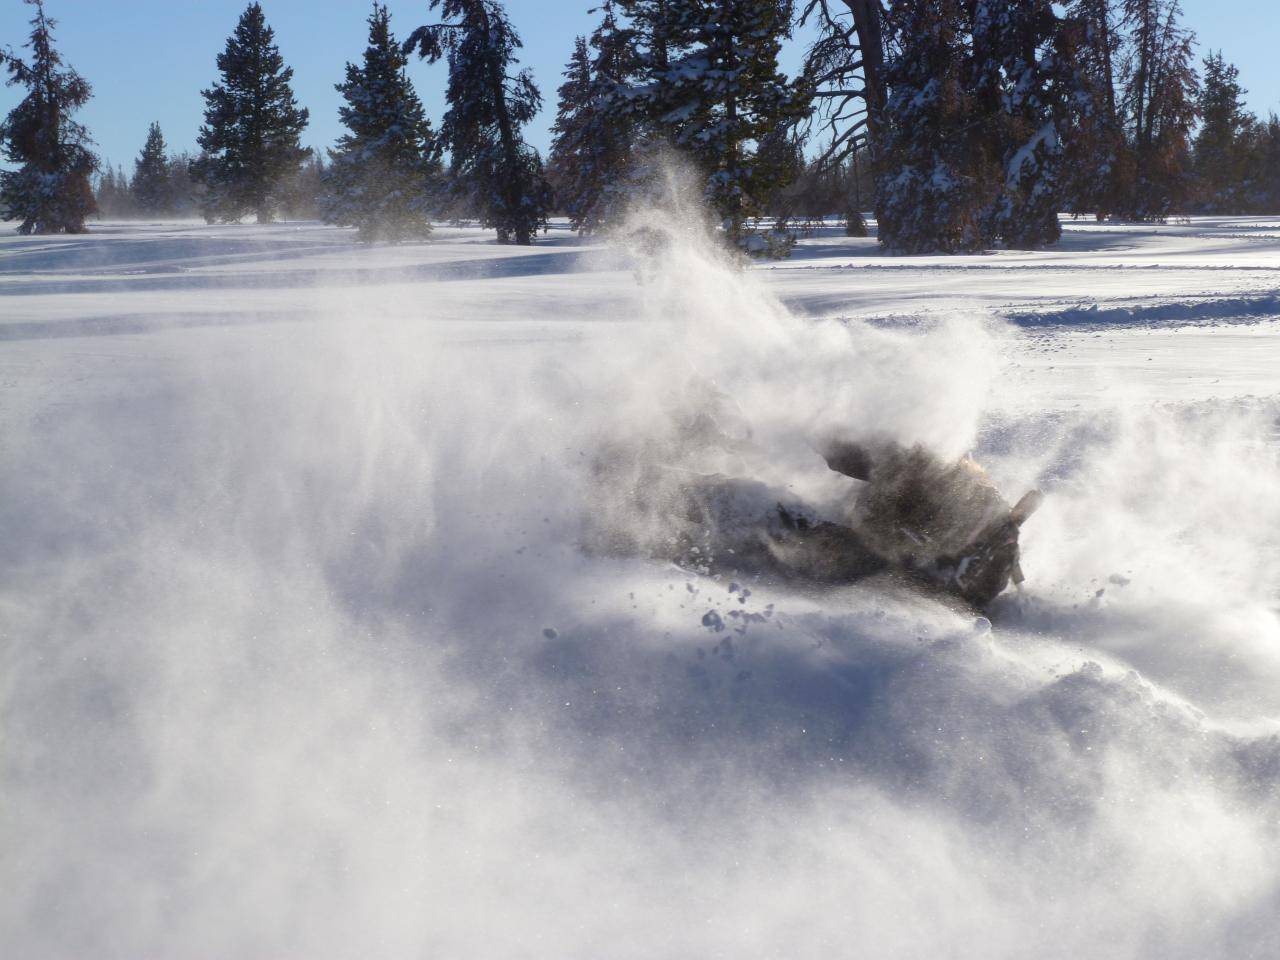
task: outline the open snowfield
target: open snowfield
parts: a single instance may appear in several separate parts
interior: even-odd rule
[[[531,249],[499,247],[481,230],[440,228],[431,243],[367,249],[320,225],[95,224],[87,237],[0,237],[0,950],[4,958],[1160,958],[1259,958],[1280,956],[1280,217],[1152,226],[1071,223],[1055,251],[895,259],[833,230],[804,239],[791,260],[735,269],[679,231],[651,263],[558,229]],[[980,459],[1008,495],[1039,486],[1048,500],[1022,531],[1025,588],[1000,598],[989,617],[873,582],[833,591],[788,591],[580,549],[582,524],[597,495],[588,476],[606,443],[644,434],[657,417],[692,409],[708,380],[729,397],[772,473],[799,491],[832,481],[807,439],[848,424]]]

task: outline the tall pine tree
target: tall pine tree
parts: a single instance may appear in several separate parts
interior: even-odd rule
[[[1257,204],[1259,209],[1268,213],[1280,213],[1280,118],[1272,112],[1265,123],[1259,125],[1257,133],[1257,154],[1259,186]]]
[[[246,9],[216,62],[223,80],[202,92],[206,101],[205,118],[198,140],[203,152],[192,168],[193,176],[207,188],[202,207],[207,221],[233,222],[253,211],[259,223],[270,222],[280,202],[277,186],[295,175],[310,151],[300,146],[300,136],[308,121],[308,110],[298,107],[290,86],[293,70],[285,65],[259,3],[254,2]]]
[[[430,0],[430,10],[439,9],[443,22],[417,28],[405,43],[406,52],[415,51],[430,62],[447,59],[449,70],[446,98],[449,107],[442,122],[441,139],[450,152],[450,182],[454,189],[462,192],[485,226],[496,228],[499,243],[532,244],[537,228],[545,223],[551,199],[539,155],[523,141],[520,128],[533,119],[541,106],[541,95],[528,69],[513,73],[522,42],[498,0]]]
[[[1023,0],[1015,5],[998,0],[977,0],[973,20],[974,84],[983,121],[979,126],[983,142],[974,146],[978,163],[990,163],[993,193],[983,219],[984,246],[998,240],[1009,247],[1033,249],[1057,242],[1061,233],[1058,217],[1065,193],[1065,145],[1078,105],[1083,78],[1076,61],[1072,33],[1058,17],[1050,0]]]
[[[172,211],[174,199],[168,159],[164,139],[158,122],[153,122],[149,128],[148,135],[140,155],[135,162],[135,168],[130,188],[134,205],[143,214],[155,216]]]
[[[592,95],[593,77],[586,37],[578,36],[575,40],[574,51],[564,71],[565,82],[558,88],[557,116],[553,126],[553,138],[548,163],[548,179],[552,187],[558,207],[569,216],[572,227],[581,233],[589,231],[587,211],[597,200],[580,187],[579,182],[585,172],[583,166],[591,162],[585,155],[593,147],[589,130],[593,113]]]
[[[975,168],[973,119],[978,113],[969,77],[968,22],[962,0],[899,0],[887,13],[888,48],[885,65],[885,83],[888,91],[878,152],[877,175],[879,242],[898,253],[960,252],[980,249],[985,242],[982,224],[984,194]]]
[[[1245,110],[1243,102],[1245,91],[1238,81],[1238,69],[1224,59],[1221,51],[1207,55],[1204,61],[1203,84],[1199,100],[1201,123],[1193,145],[1194,167],[1199,205],[1210,212],[1242,212],[1249,207],[1259,187],[1256,181],[1256,119]]]
[[[0,61],[9,71],[8,85],[23,85],[29,92],[0,125],[0,152],[19,169],[0,171],[0,219],[17,219],[22,234],[84,233],[84,220],[97,209],[90,179],[97,165],[85,127],[71,119],[71,114],[91,98],[91,86],[70,67],[65,67],[51,40],[55,22],[46,16],[41,0],[25,0],[36,8],[28,45],[33,55],[29,63],[10,53],[0,52]]]
[[[347,64],[345,82],[336,86],[346,102],[338,112],[348,131],[330,153],[331,162],[325,173],[320,213],[326,222],[358,227],[358,237],[368,243],[380,239],[395,242],[407,237],[423,237],[429,234],[433,190],[437,189],[440,171],[439,147],[422,105],[406,72],[407,58],[391,34],[388,7],[375,3],[369,19],[369,41],[362,65]]]
[[[612,0],[604,0],[601,20],[589,41],[578,38],[561,87],[548,172],[559,204],[577,231],[589,233],[616,219],[632,195],[634,168],[633,157],[638,133],[633,115],[618,108],[618,94],[641,68],[633,42],[634,33],[619,23]]]
[[[1134,177],[1132,155],[1127,142],[1116,90],[1122,58],[1123,35],[1116,10],[1116,0],[1073,0],[1068,6],[1069,24],[1076,31],[1075,46],[1079,77],[1079,91],[1076,119],[1066,150],[1064,204],[1072,213],[1092,213],[1100,220],[1129,208]]]
[[[731,240],[741,239],[747,219],[762,214],[766,203],[793,170],[784,152],[759,152],[761,142],[799,118],[799,105],[777,65],[781,44],[790,31],[792,0],[669,0],[632,6],[647,34],[644,70],[628,96],[656,135],[665,136],[697,165],[705,179],[705,194]]]
[[[1190,131],[1196,119],[1199,87],[1193,61],[1194,35],[1182,26],[1180,0],[1124,0],[1125,23],[1132,33],[1122,75],[1122,101],[1126,108],[1135,176],[1126,213],[1136,219],[1159,219],[1187,204],[1191,194]]]

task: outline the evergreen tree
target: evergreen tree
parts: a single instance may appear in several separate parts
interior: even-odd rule
[[[439,148],[420,101],[406,73],[407,58],[391,34],[387,6],[375,3],[369,19],[369,42],[362,65],[347,64],[345,82],[336,86],[346,102],[339,110],[342,123],[351,131],[340,138],[336,149],[330,151],[331,164],[325,174],[321,210],[325,222],[357,226],[359,239],[370,242],[381,238],[393,242],[409,236],[423,237],[430,233],[431,194],[440,176]]]
[[[55,22],[47,17],[41,0],[25,0],[37,8],[27,46],[33,53],[29,64],[13,54],[0,52],[0,61],[9,71],[8,85],[23,85],[29,92],[0,125],[0,152],[19,169],[0,171],[0,219],[17,219],[22,234],[84,233],[84,219],[96,210],[90,178],[97,165],[85,127],[71,119],[71,113],[90,100],[91,86],[70,67],[65,67],[51,40]]]
[[[578,181],[584,173],[583,166],[591,161],[582,155],[593,148],[588,129],[591,122],[593,78],[586,37],[578,36],[575,40],[574,51],[564,73],[565,81],[558,89],[557,117],[553,125],[553,137],[548,166],[548,177],[559,208],[568,215],[573,228],[581,233],[589,230],[586,210],[594,205],[595,198],[580,188]]]
[[[100,218],[115,219],[134,217],[135,211],[129,185],[129,181],[122,169],[113,167],[108,163],[103,166],[103,171],[97,178],[95,197],[97,212]]]
[[[1056,15],[1050,0],[1026,0],[1012,5],[999,0],[977,0],[972,27],[975,91],[982,122],[977,127],[983,141],[973,146],[975,162],[992,167],[984,179],[991,180],[992,193],[983,218],[984,246],[997,239],[1014,248],[1036,248],[1058,241],[1061,231],[1058,218],[1064,195],[1064,145],[1082,84],[1069,32]]]
[[[1194,141],[1193,155],[1197,190],[1201,207],[1212,212],[1242,212],[1249,207],[1259,186],[1255,179],[1257,150],[1256,119],[1245,110],[1243,103],[1244,90],[1239,83],[1237,67],[1225,61],[1220,51],[1205,57],[1203,83],[1199,101],[1199,110],[1202,121]]]
[[[1267,213],[1280,213],[1280,119],[1272,112],[1265,124],[1260,124],[1257,133],[1257,160],[1259,169],[1258,176],[1259,185],[1257,205],[1260,210]]]
[[[633,43],[635,32],[620,25],[612,0],[604,0],[601,21],[588,42],[579,37],[559,91],[559,104],[548,171],[558,202],[576,230],[589,233],[614,220],[634,192],[637,165],[633,162],[639,133],[633,115],[626,109],[619,109],[620,93],[641,68]]]
[[[912,253],[973,251],[983,247],[982,217],[984,198],[975,170],[971,125],[976,109],[970,83],[970,54],[965,41],[969,28],[961,0],[900,0],[887,11],[888,48],[885,65],[887,96],[877,169],[879,241],[893,252]]]
[[[1132,154],[1127,143],[1116,91],[1123,35],[1119,27],[1114,0],[1074,0],[1068,5],[1069,25],[1077,31],[1075,46],[1079,80],[1078,110],[1066,152],[1065,206],[1074,213],[1092,213],[1100,220],[1128,208],[1134,177]]]
[[[1191,195],[1190,132],[1197,114],[1198,82],[1192,61],[1194,36],[1180,25],[1181,9],[1179,0],[1124,0],[1125,24],[1133,31],[1122,75],[1122,101],[1126,108],[1134,166],[1134,181],[1127,211],[1134,219],[1158,219],[1185,205]]]
[[[198,140],[203,152],[192,168],[193,176],[205,186],[204,215],[208,221],[234,222],[250,212],[255,212],[259,223],[270,222],[280,199],[276,190],[281,182],[294,175],[309,152],[300,146],[300,134],[307,124],[308,110],[298,107],[290,86],[293,70],[285,65],[259,3],[254,2],[246,9],[216,62],[223,80],[202,92],[206,101],[205,118]]]
[[[415,29],[404,46],[432,63],[447,57],[449,72],[446,100],[449,105],[442,124],[441,141],[450,150],[450,183],[454,190],[464,194],[484,225],[496,228],[499,243],[531,244],[538,227],[545,224],[551,198],[539,155],[523,141],[520,130],[537,114],[542,98],[528,69],[513,73],[521,41],[498,0],[430,0],[430,10],[440,9],[442,22]]]
[[[153,216],[171,212],[173,205],[173,193],[164,139],[158,123],[154,122],[150,125],[147,138],[141,153],[135,162],[135,168],[130,189],[134,205],[141,213]]]
[[[314,150],[296,172],[280,185],[281,207],[288,219],[322,219],[322,206],[329,199],[329,188],[325,181],[328,170],[320,152]]]
[[[193,158],[189,152],[183,152],[170,157],[168,163],[168,180],[170,185],[172,210],[175,216],[188,217],[196,215],[202,206],[203,187],[195,182],[191,175],[191,166]]]
[[[634,86],[629,96],[651,122],[656,133],[668,136],[673,144],[696,163],[705,177],[705,194],[731,239],[740,240],[747,218],[761,214],[767,201],[793,170],[785,151],[761,154],[758,145],[781,126],[793,124],[800,116],[800,105],[777,66],[782,41],[789,33],[792,10],[791,0],[682,0],[636,8],[652,23],[645,68],[651,80]]]

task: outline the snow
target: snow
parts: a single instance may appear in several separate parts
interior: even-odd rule
[[[800,241],[791,260],[734,267],[674,225],[652,265],[558,225],[533,248],[499,247],[482,230],[438,226],[431,242],[367,249],[348,232],[314,225],[96,224],[86,237],[0,237],[0,876],[2,956],[952,957],[1250,957],[1280,949],[1280,595],[1280,219],[1251,217],[1162,226],[1065,222],[1056,250],[893,258],[830,227]],[[590,465],[612,442],[644,439],[669,412],[696,411],[708,380],[726,396],[761,456],[739,459],[746,476],[816,502],[833,482],[805,438],[850,424],[978,458],[1010,497],[1039,486],[1048,498],[1023,531],[1025,587],[982,615],[883,583],[805,592],[580,549],[584,513],[600,504]]]

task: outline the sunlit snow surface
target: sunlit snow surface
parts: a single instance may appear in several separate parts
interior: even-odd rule
[[[82,237],[0,239],[0,957],[256,957],[733,958],[1276,957],[1280,940],[1280,219],[1254,218],[1161,226],[1071,223],[1053,252],[892,259],[831,229],[803,240],[792,260],[735,270],[677,229],[653,263],[557,229],[531,249],[497,247],[482,230],[440,228],[430,244],[362,249],[344,232],[312,225],[101,224]],[[608,444],[643,434],[711,381],[727,397],[760,454],[754,468],[803,496],[831,480],[807,439],[848,425],[979,457],[1009,496],[1038,485],[1048,500],[1023,531],[1025,586],[984,617],[882,584],[797,593],[579,549],[592,465]]]

